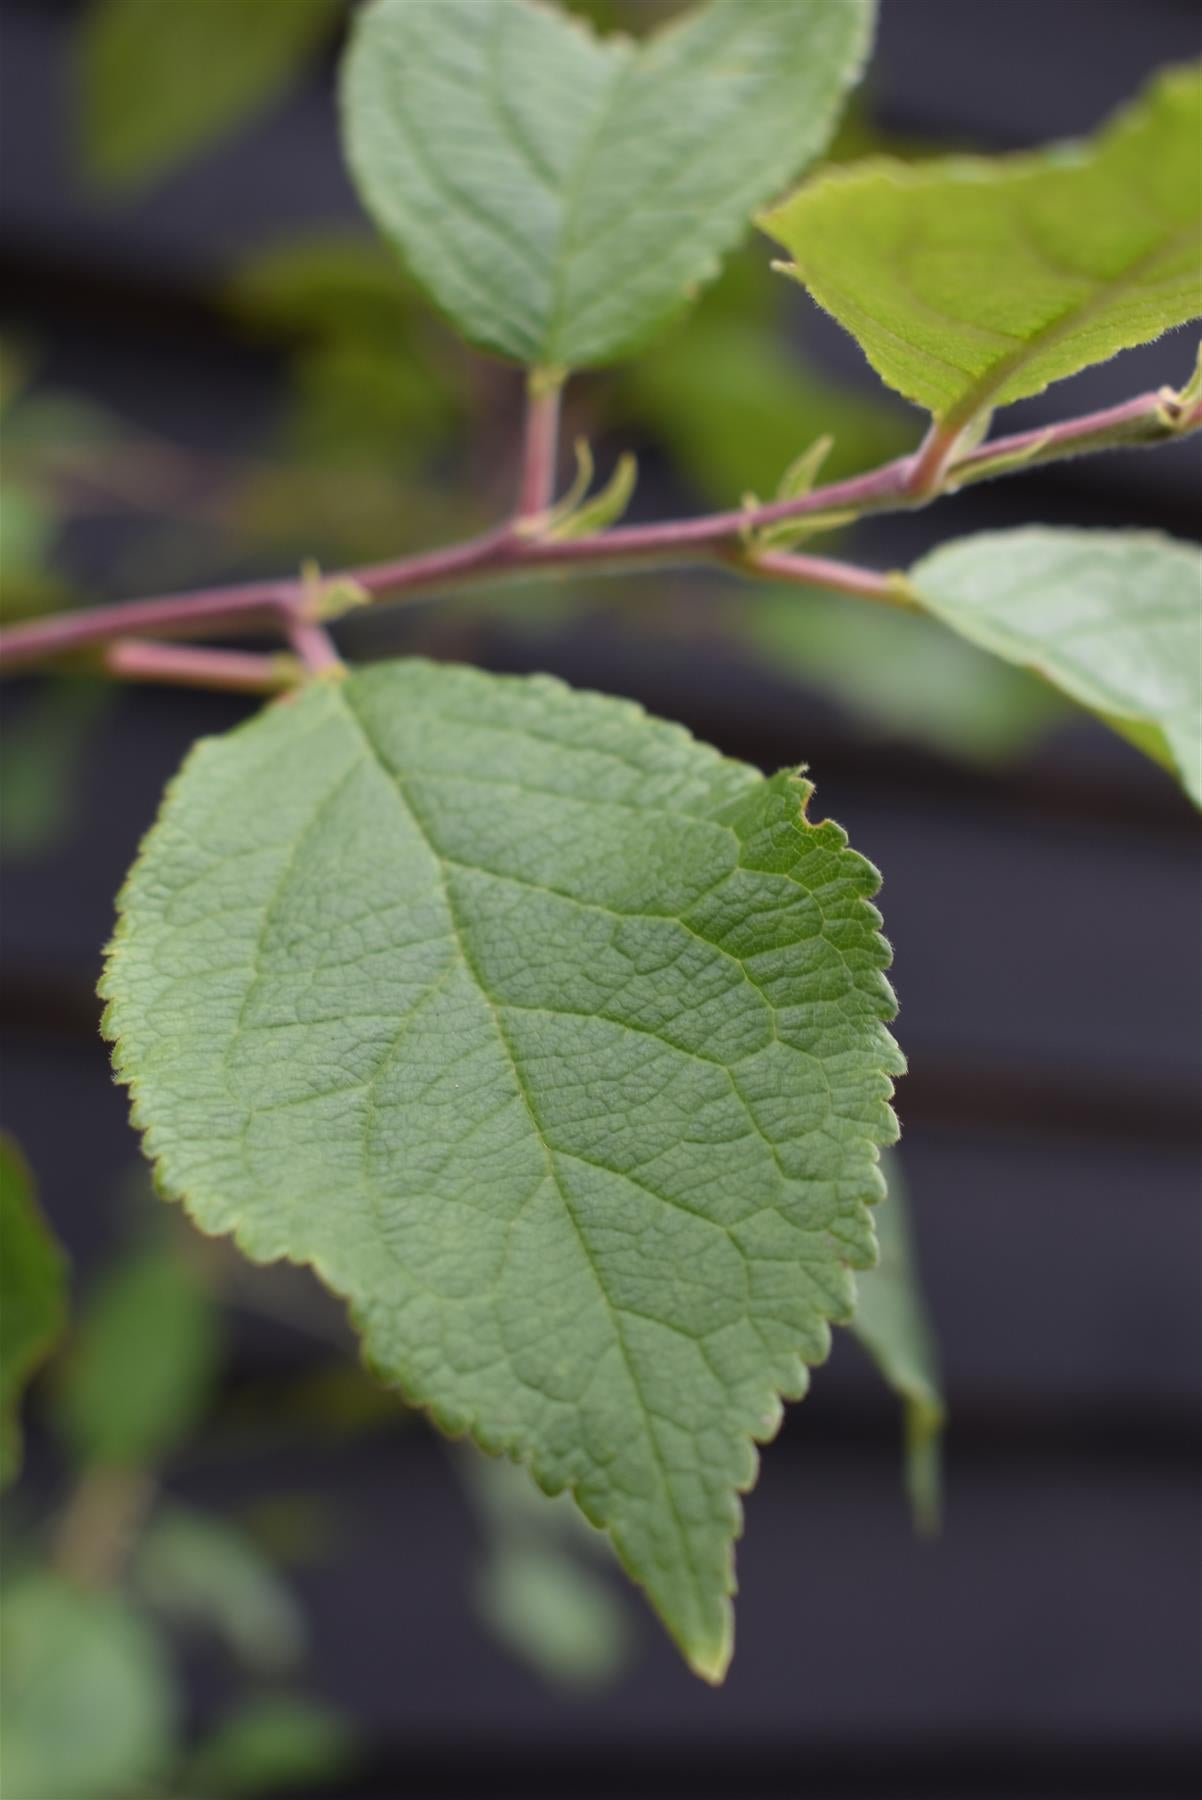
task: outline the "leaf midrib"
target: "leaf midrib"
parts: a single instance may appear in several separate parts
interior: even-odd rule
[[[499,1010],[468,949],[465,933],[446,877],[443,858],[425,820],[398,770],[384,760],[344,686],[336,690],[347,716],[364,745],[370,764],[377,769],[425,844],[433,862],[460,959],[486,1006],[515,1082],[516,1091],[525,1108],[545,1160],[550,1177],[572,1227],[599,1294],[643,1421],[645,1434],[676,1529],[679,1547],[690,1576],[697,1616],[705,1617],[704,1589],[655,1430],[652,1415],[642,1391],[620,1321],[620,1311],[611,1300],[592,1251],[558,1169],[554,1150],[547,1138]],[[631,1566],[630,1574],[642,1584],[644,1577]]]
[[[1143,255],[1120,276],[1098,285],[1085,300],[1061,314],[1000,359],[986,375],[979,378],[973,389],[943,415],[943,421],[954,428],[968,424],[999,393],[1011,376],[1019,372],[1042,351],[1051,347],[1099,314],[1108,305],[1138,283],[1149,266],[1185,247],[1196,233],[1196,223],[1192,223],[1171,233]]]

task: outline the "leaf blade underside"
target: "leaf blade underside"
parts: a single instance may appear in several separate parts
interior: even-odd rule
[[[889,1078],[903,1066],[885,1023],[895,1011],[872,896],[880,879],[833,825],[804,819],[807,785],[786,774],[767,780],[626,703],[571,692],[557,683],[403,662],[320,685],[190,756],[128,881],[104,983],[107,1034],[165,1191],[182,1196],[203,1229],[234,1233],[249,1256],[305,1260],[352,1305],[370,1359],[444,1426],[525,1463],[548,1492],[569,1487],[649,1596],[696,1671],[718,1680],[730,1659],[734,1540],[756,1453],[829,1345],[828,1320],[851,1316],[852,1276],[875,1255],[868,1205],[882,1192],[875,1145],[894,1137]]]
[[[990,652],[1033,670],[1091,711],[1176,775],[1196,803],[1202,807],[1202,554],[1196,546],[1154,532],[1031,527],[975,535],[947,543],[913,567],[910,581],[920,603],[945,624]]]
[[[823,176],[759,220],[764,230],[791,254],[792,273],[858,342],[881,379],[939,418],[965,425],[984,411],[1041,392],[1049,385],[1202,314],[1202,193],[1196,172],[1202,132],[1202,68],[1169,69],[1091,141],[995,159],[955,158],[917,166],[879,159]]]
[[[684,303],[689,290],[712,276],[754,212],[820,152],[833,130],[839,101],[862,67],[872,32],[874,0],[715,0],[643,42],[592,35],[581,22],[526,0],[378,0],[360,15],[343,76],[344,133],[348,163],[365,205],[437,303],[472,343],[522,362],[574,368],[609,361],[645,338]]]

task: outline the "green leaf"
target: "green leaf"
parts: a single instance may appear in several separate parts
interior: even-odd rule
[[[193,154],[200,153],[276,98],[295,78],[342,15],[341,0],[169,0],[93,0],[77,47],[85,155],[90,173],[109,186],[121,187],[158,179]]]
[[[299,1788],[335,1780],[353,1759],[352,1734],[341,1716],[310,1698],[274,1695],[249,1700],[222,1722],[190,1762],[186,1792],[197,1800],[215,1800],[218,1795],[295,1794]]]
[[[947,544],[915,566],[910,579],[921,603],[952,629],[1006,660],[1034,669],[1178,775],[1187,792],[1202,806],[1202,551],[1155,533],[1039,528],[973,535]]]
[[[183,1196],[202,1229],[233,1233],[252,1258],[304,1260],[351,1303],[372,1362],[445,1427],[528,1464],[546,1491],[573,1490],[588,1518],[606,1530],[698,1672],[719,1679],[731,1653],[732,1545],[761,1442],[829,1347],[828,1321],[850,1315],[853,1267],[874,1259],[869,1206],[881,1190],[875,1145],[896,1133],[887,1097],[902,1060],[884,1024],[895,1010],[872,896],[880,879],[834,825],[806,819],[809,784],[787,773],[768,780],[623,702],[575,693],[546,678],[509,679],[411,661],[320,684],[190,756],[127,883],[104,981],[107,1031],[164,1192]]]
[[[873,0],[716,0],[644,42],[594,37],[582,23],[529,0],[377,0],[359,15],[346,65],[344,103],[347,155],[363,201],[437,303],[470,341],[525,363],[569,367],[605,363],[629,350],[674,314],[738,239],[751,213],[822,150],[834,126],[840,101],[862,66],[872,32]]]
[[[1195,67],[1166,72],[1091,142],[993,160],[961,158],[915,167],[883,160],[828,174],[762,218],[762,225],[793,257],[793,273],[858,341],[882,379],[956,428],[988,408],[1018,400],[1202,313],[1202,186],[1198,179],[1198,149],[1202,131],[1202,83]]]
[[[153,1464],[170,1452],[187,1434],[207,1404],[215,1376],[218,1349],[217,1328],[210,1302],[176,1254],[155,1248],[136,1254],[105,1275],[85,1311],[64,1376],[59,1402],[60,1423],[76,1454],[86,1462],[132,1466]]]
[[[209,1626],[218,1633],[247,1667],[265,1672],[282,1671],[299,1660],[305,1648],[305,1624],[290,1588],[247,1535],[219,1518],[178,1508],[158,1512],[138,1548],[133,1571],[140,1593],[150,1604],[183,1621]]]
[[[23,1389],[55,1345],[66,1323],[66,1266],[64,1257],[38,1206],[31,1174],[13,1138],[0,1132],[0,1485],[6,1485],[20,1471],[21,1447],[18,1409]]]
[[[171,1751],[175,1706],[161,1646],[144,1622],[117,1595],[82,1591],[49,1574],[29,1573],[6,1586],[0,1626],[4,1678],[0,1688],[0,1790],[8,1800],[85,1800],[108,1795],[114,1800],[139,1792],[165,1767]]]
[[[884,1165],[889,1197],[876,1216],[880,1253],[878,1265],[857,1278],[858,1295],[851,1329],[904,1402],[907,1487],[916,1524],[924,1532],[937,1529],[940,1511],[940,1439],[946,1417],[936,1349],[917,1270],[908,1199],[896,1154],[889,1154]]]

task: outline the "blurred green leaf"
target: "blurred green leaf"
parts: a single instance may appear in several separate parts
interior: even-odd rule
[[[280,1672],[295,1664],[304,1653],[306,1641],[305,1621],[288,1585],[251,1539],[233,1525],[213,1516],[174,1507],[158,1511],[136,1552],[132,1575],[141,1596],[154,1607],[183,1622],[205,1626],[222,1638],[236,1657],[249,1668],[266,1673]]]
[[[121,1800],[142,1790],[168,1764],[172,1748],[175,1700],[161,1645],[148,1625],[115,1594],[83,1591],[47,1573],[27,1573],[5,1588],[0,1631],[4,1682],[0,1686],[0,1790],[7,1800]]]
[[[342,0],[169,0],[93,0],[77,45],[84,153],[89,172],[107,186],[121,188],[158,179],[189,157],[204,150],[273,101],[294,80],[343,14]]]
[[[918,615],[796,589],[757,589],[738,595],[727,615],[731,632],[777,675],[790,676],[825,689],[867,729],[884,736],[905,738],[943,753],[985,766],[1019,758],[1068,715],[1068,709],[1044,683],[977,650]]]
[[[64,605],[68,598],[67,586],[51,567],[50,554],[59,527],[55,511],[49,501],[32,487],[6,473],[0,495],[0,619],[7,623]],[[6,425],[6,456],[12,442]]]
[[[210,1300],[177,1254],[156,1248],[135,1253],[104,1276],[86,1306],[58,1396],[60,1423],[76,1455],[86,1462],[132,1466],[157,1463],[185,1437],[207,1404],[216,1374],[218,1351],[217,1321]]]
[[[277,1694],[249,1700],[224,1720],[192,1759],[185,1780],[185,1793],[192,1800],[215,1800],[221,1795],[290,1794],[303,1787],[330,1781],[344,1771],[353,1759],[353,1737],[345,1721],[334,1711],[310,1699]]]
[[[607,1540],[587,1523],[563,1495],[551,1498],[538,1491],[526,1472],[511,1463],[465,1450],[458,1461],[485,1531],[486,1557],[472,1592],[481,1621],[501,1644],[551,1684],[592,1689],[610,1684],[629,1667],[635,1649],[630,1616],[618,1593],[590,1561],[609,1566],[613,1555]]]
[[[371,346],[340,342],[312,349],[296,357],[283,427],[285,449],[323,464],[367,463],[392,472],[395,481],[403,471],[425,466],[446,442],[455,422],[455,407],[448,392],[413,353],[401,354]]]
[[[31,1172],[14,1140],[6,1133],[0,1133],[0,1486],[8,1483],[20,1471],[21,1447],[18,1407],[25,1386],[55,1345],[66,1323],[66,1261],[38,1206]]]
[[[294,341],[295,349],[283,430],[286,450],[324,463],[373,463],[394,474],[420,466],[439,453],[464,412],[466,396],[457,346],[431,317],[388,253],[369,242],[326,234],[284,242],[245,262],[227,289],[227,302],[237,317],[257,333]]]
[[[0,843],[7,858],[30,859],[54,849],[70,831],[80,797],[81,764],[95,725],[111,703],[111,690],[102,682],[73,677],[47,680],[18,707],[9,707],[0,748]]]
[[[940,1438],[946,1417],[936,1347],[917,1268],[908,1196],[897,1154],[885,1150],[881,1157],[887,1183],[887,1197],[873,1212],[880,1252],[876,1268],[857,1274],[857,1304],[850,1328],[904,1402],[907,1489],[917,1527],[927,1532],[938,1528],[940,1509]]]
[[[502,1645],[553,1685],[600,1687],[615,1681],[628,1665],[631,1632],[619,1602],[598,1577],[563,1551],[549,1546],[505,1543],[495,1546],[475,1584],[475,1602],[482,1621]]]
[[[339,338],[385,346],[408,343],[418,322],[429,318],[423,303],[391,253],[372,237],[321,232],[285,239],[243,260],[226,286],[226,303],[236,317],[255,332],[325,339]]]
[[[829,433],[834,440],[823,471],[823,480],[840,480],[901,452],[913,437],[898,409],[885,400],[861,397],[817,374],[775,328],[756,319],[702,314],[620,375],[618,393],[623,415],[650,428],[708,502],[734,506],[749,489],[762,495],[773,494],[783,473],[815,438]]]

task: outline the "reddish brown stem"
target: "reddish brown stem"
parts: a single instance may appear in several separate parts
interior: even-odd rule
[[[828,558],[778,551],[750,551],[739,554],[733,553],[726,560],[746,573],[774,580],[843,593],[884,603],[906,606],[911,605],[898,579]]]
[[[291,610],[284,620],[285,633],[292,648],[305,670],[312,674],[325,674],[341,672],[344,667],[329,633],[321,624],[305,617],[299,611]]]
[[[1016,468],[1097,449],[1161,442],[1202,427],[1202,406],[1183,407],[1172,390],[1159,390],[1109,409],[1047,428],[992,440],[942,467],[937,490],[927,492],[923,458],[933,456],[930,436],[924,449],[867,473],[792,499],[690,519],[621,527],[579,539],[542,540],[517,530],[513,520],[469,542],[344,572],[330,581],[350,580],[373,596],[424,594],[523,571],[566,570],[577,566],[673,563],[715,559],[747,565],[746,540],[753,531],[791,520],[921,506],[943,492]],[[272,627],[288,629],[307,604],[308,591],[301,581],[272,581],[118,604],[28,622],[0,634],[0,660],[7,671],[44,664],[87,646],[141,634],[187,637]],[[556,398],[551,386],[533,396],[522,487],[524,505],[547,493]],[[830,561],[824,584],[855,593],[897,599],[897,589],[878,574]],[[332,648],[313,657],[312,666],[331,667]]]
[[[554,499],[562,380],[551,371],[533,370],[528,379],[522,469],[515,515],[520,521],[535,518],[547,511]]]
[[[101,662],[105,672],[119,679],[254,694],[271,694],[295,685],[303,672],[303,664],[292,657],[186,646],[129,638],[108,644],[101,650]]]

